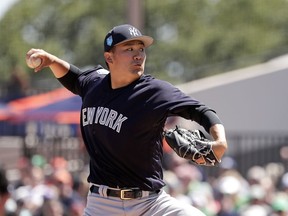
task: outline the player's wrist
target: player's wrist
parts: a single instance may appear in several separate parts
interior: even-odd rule
[[[218,160],[219,161],[220,161],[227,149],[227,143],[223,141],[214,141],[213,146],[212,144],[212,149],[214,153]]]

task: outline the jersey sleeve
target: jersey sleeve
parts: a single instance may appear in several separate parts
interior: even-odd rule
[[[190,117],[189,111],[188,111],[190,107],[196,108],[202,105],[203,104],[196,99],[189,96],[185,94],[176,87],[169,83],[164,81],[159,80],[155,80],[153,87],[155,92],[154,91],[153,98],[153,104],[154,102],[156,108],[160,108],[162,111],[166,111],[168,116],[179,115],[182,117],[189,119]]]
[[[89,69],[84,71],[73,65],[70,65],[70,68],[68,72],[64,77],[58,78],[58,80],[62,85],[73,93],[78,95],[83,96],[85,90],[91,81],[101,77],[102,76],[104,76],[109,73],[109,72],[100,65],[97,66],[91,69]]]
[[[221,124],[221,122],[215,111],[209,107],[198,100],[186,94],[171,84],[166,82],[159,82],[157,85],[159,89],[155,92],[159,106],[163,106],[167,113],[167,116],[179,116],[196,122],[205,128],[207,132],[211,126],[215,124]]]

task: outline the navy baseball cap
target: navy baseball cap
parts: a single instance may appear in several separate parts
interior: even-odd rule
[[[138,40],[142,41],[145,47],[146,47],[150,46],[153,42],[153,38],[149,36],[142,35],[142,34],[137,28],[133,26],[128,24],[124,24],[124,25],[115,26],[114,28],[109,31],[105,38],[104,43],[104,51],[107,52],[111,50],[111,48],[117,45],[127,42],[127,41]]]

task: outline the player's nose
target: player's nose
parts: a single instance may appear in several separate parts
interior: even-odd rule
[[[134,59],[139,60],[144,58],[145,57],[145,53],[144,53],[140,51],[135,51],[134,56],[133,55]]]

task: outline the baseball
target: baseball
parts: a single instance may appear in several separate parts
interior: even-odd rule
[[[26,61],[28,66],[29,67],[33,69],[34,69],[41,65],[42,61],[42,59],[40,58],[36,58],[32,56],[30,56],[30,58]]]

